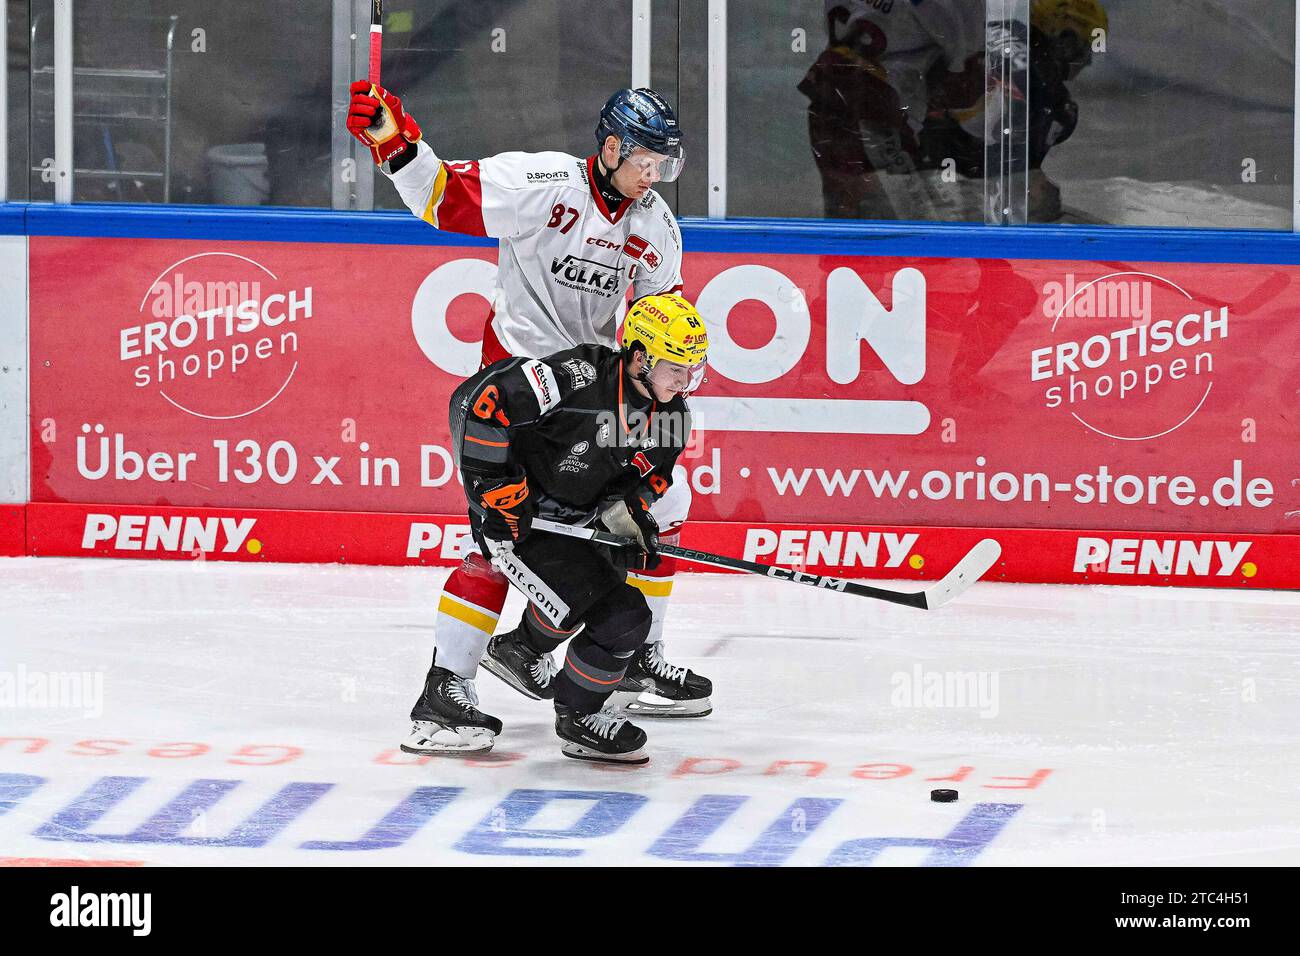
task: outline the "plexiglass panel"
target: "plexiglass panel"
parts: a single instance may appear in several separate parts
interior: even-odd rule
[[[1030,194],[1031,220],[1042,222],[1269,229],[1291,229],[1293,147],[1295,6],[1292,0],[1088,0],[1034,0],[1030,38],[1032,93],[1030,114],[1033,149]]]

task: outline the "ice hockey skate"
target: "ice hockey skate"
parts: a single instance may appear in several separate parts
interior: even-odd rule
[[[479,710],[474,681],[437,666],[436,661],[430,670],[425,689],[412,712],[413,725],[410,733],[399,747],[403,752],[421,755],[464,755],[488,752],[503,728],[500,720]]]
[[[557,704],[555,729],[562,742],[562,752],[567,756],[582,760],[637,765],[648,763],[650,757],[642,751],[648,737],[643,730],[628,722],[628,718],[609,707],[590,714],[580,714],[569,708]]]
[[[712,685],[710,680],[697,674],[685,667],[672,665],[663,657],[663,641],[655,641],[643,645],[632,658],[626,674],[611,699],[613,705],[635,715],[662,718],[686,718],[708,716],[712,711],[711,697]]]
[[[557,673],[557,667],[549,654],[539,653],[527,643],[522,624],[513,630],[493,637],[488,645],[486,655],[480,664],[484,669],[529,698],[536,699],[551,699],[555,696],[554,678]]]

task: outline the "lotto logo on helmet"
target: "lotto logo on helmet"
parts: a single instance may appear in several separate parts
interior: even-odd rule
[[[637,306],[637,310],[645,316],[656,319],[665,325],[670,323],[673,317],[654,304],[649,302],[643,302]]]

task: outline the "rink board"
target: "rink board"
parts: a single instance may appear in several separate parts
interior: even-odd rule
[[[1296,356],[1300,348],[1300,240],[1272,233],[748,221],[683,224],[685,291],[711,320],[710,377],[692,401],[694,436],[676,476],[693,490],[689,544],[851,576],[934,577],[979,537],[997,535],[1011,557],[996,572],[1003,580],[1300,587],[1289,543],[1300,519]],[[439,233],[399,214],[33,206],[10,215],[4,228],[29,234],[29,553],[163,555],[170,550],[222,558],[394,564],[453,561],[460,543],[443,535],[450,518],[429,521],[438,541],[411,539],[416,516],[464,513],[445,412],[449,393],[474,368],[496,268],[494,243]],[[228,542],[220,518],[258,513],[255,553]],[[358,300],[356,275],[377,246],[384,251],[384,279]],[[892,554],[883,535],[907,533],[935,542]],[[108,543],[84,523],[92,512],[115,522]],[[626,268],[618,252],[600,251],[591,267]],[[152,514],[180,519],[181,530],[147,521]],[[216,522],[195,531],[186,515]]]
[[[20,556],[27,554],[26,523],[26,507],[22,505],[0,505],[0,557]]]
[[[1002,545],[1002,557],[983,579],[1013,582],[1300,589],[1300,566],[1293,537],[1285,535],[1214,535],[1101,531],[778,524],[692,521],[683,529],[682,542],[686,547],[823,574],[847,577],[926,581],[941,578],[980,540],[992,537]],[[438,566],[457,565],[470,543],[468,525],[461,516],[228,509],[189,509],[36,503],[27,508],[26,552],[38,556]]]

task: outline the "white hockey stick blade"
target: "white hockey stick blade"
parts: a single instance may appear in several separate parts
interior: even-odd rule
[[[983,539],[942,579],[924,591],[927,609],[938,609],[960,595],[990,570],[1000,557],[1002,552],[1000,544],[994,539]]]

